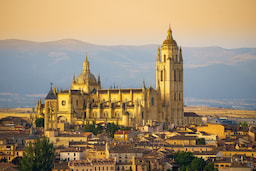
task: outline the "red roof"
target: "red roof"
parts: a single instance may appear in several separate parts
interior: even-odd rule
[[[127,134],[131,131],[117,131],[113,134]]]

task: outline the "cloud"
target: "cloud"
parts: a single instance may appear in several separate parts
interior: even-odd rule
[[[51,63],[47,65],[49,66],[53,65],[61,61],[68,60],[71,58],[64,52],[50,52],[49,51],[48,56],[53,58],[54,61]]]
[[[36,98],[41,97],[46,97],[47,94],[28,94],[25,96],[30,97],[38,97]]]
[[[11,102],[13,100],[9,99],[0,99],[0,101],[7,102]]]
[[[0,95],[5,96],[16,96],[21,95],[16,93],[3,92],[4,93],[0,93]]]

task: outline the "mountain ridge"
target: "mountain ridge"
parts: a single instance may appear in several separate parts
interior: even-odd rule
[[[36,42],[17,39],[8,39],[4,40],[0,40],[0,56],[1,60],[0,67],[0,93],[11,93],[23,95],[44,94],[48,92],[50,82],[54,82],[56,86],[65,88],[70,86],[72,82],[73,72],[77,77],[82,71],[82,64],[87,53],[92,73],[96,76],[100,74],[103,87],[106,88],[115,85],[123,87],[142,87],[142,79],[145,79],[147,87],[150,83],[155,88],[155,63],[158,45],[113,45],[109,46],[93,44],[74,39],[68,39],[46,42]],[[254,74],[256,71],[255,67],[256,63],[256,48],[243,48],[227,49],[216,46],[211,47],[182,47],[184,62],[184,97],[209,98],[251,98],[255,97],[256,78]],[[0,94],[0,106],[4,107],[8,98],[10,103],[22,104],[19,100],[21,97],[8,96]],[[28,104],[32,105],[32,99]]]

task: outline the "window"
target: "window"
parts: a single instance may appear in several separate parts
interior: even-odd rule
[[[153,107],[154,103],[154,100],[152,96],[151,100],[151,104]]]
[[[76,158],[73,159],[76,160]]]
[[[166,62],[166,55],[164,53],[164,62]]]
[[[76,156],[76,153],[74,153],[74,156]]]
[[[179,71],[179,81],[182,81],[182,73],[183,72]]]
[[[141,118],[143,119],[143,111],[141,114]]]
[[[163,70],[161,70],[161,81],[163,81]]]
[[[176,70],[174,70],[174,81],[176,81]]]
[[[76,106],[78,106],[78,100],[76,100]]]
[[[66,101],[64,100],[61,102],[62,106],[66,105]]]

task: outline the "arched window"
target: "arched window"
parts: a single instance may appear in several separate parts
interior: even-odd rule
[[[144,118],[143,113],[142,111],[141,116],[142,120]]]
[[[151,100],[151,104],[153,107],[154,103],[154,100],[152,96]]]
[[[164,62],[166,62],[166,55],[164,53]]]
[[[161,81],[163,81],[163,70],[161,70]]]
[[[176,81],[176,70],[174,70],[174,81]]]
[[[182,81],[182,72],[180,70],[179,75],[179,81]]]

